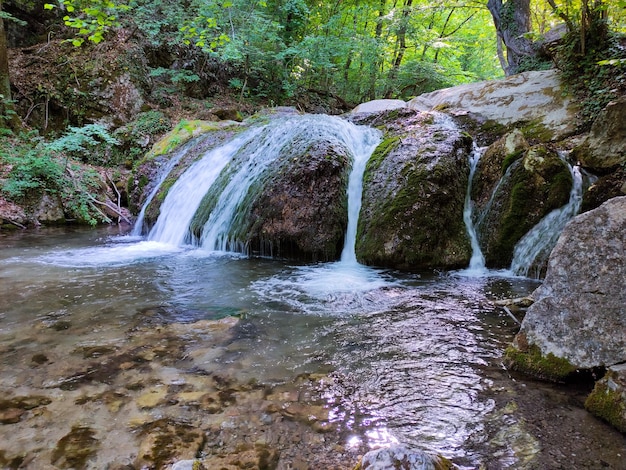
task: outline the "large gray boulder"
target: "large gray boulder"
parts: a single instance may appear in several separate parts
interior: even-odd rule
[[[578,110],[576,102],[562,92],[560,79],[556,70],[526,72],[499,80],[467,84],[423,94],[409,101],[408,106],[413,109],[422,110],[440,109],[455,114],[466,114],[478,121],[491,122],[504,126],[518,127],[523,126],[541,136],[543,140],[558,140],[575,132],[577,125],[576,115]]]
[[[513,367],[552,378],[566,375],[574,369],[607,366],[626,362],[626,197],[617,197],[606,202],[598,208],[578,216],[568,223],[550,257],[545,281],[534,293],[535,302],[528,310],[514,344],[515,350],[508,352]],[[548,361],[562,368],[562,372],[542,370]]]

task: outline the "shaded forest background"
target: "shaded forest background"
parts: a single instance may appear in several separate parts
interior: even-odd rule
[[[421,0],[223,0],[219,1],[173,0],[84,1],[0,0],[0,180],[3,198],[24,204],[33,192],[73,192],[64,198],[78,207],[78,219],[94,223],[107,219],[93,210],[90,200],[99,177],[82,178],[78,167],[68,168],[69,162],[127,170],[146,153],[153,141],[183,119],[240,119],[265,106],[290,105],[307,112],[340,114],[367,100],[382,98],[409,99],[425,92],[469,82],[493,79],[528,70],[560,67],[570,92],[577,94],[589,119],[626,88],[625,63],[626,0],[467,0],[434,2]]]

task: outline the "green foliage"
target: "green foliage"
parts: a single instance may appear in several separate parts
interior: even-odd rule
[[[120,25],[118,15],[122,12],[126,11],[130,8],[122,3],[118,3],[108,0],[59,0],[58,7],[63,9],[67,13],[63,18],[65,25],[77,31],[77,36],[71,40],[74,46],[79,46],[83,44],[85,39],[96,44],[100,43],[104,38],[105,33],[111,28]],[[58,6],[46,2],[44,9],[52,10]]]
[[[58,192],[61,188],[60,183],[63,179],[63,168],[59,161],[48,153],[42,152],[39,146],[32,146],[26,143],[26,140],[20,141],[15,145],[16,140],[12,139],[8,146],[3,145],[0,149],[0,160],[6,164],[11,165],[11,169],[1,188],[5,196],[12,200],[22,201],[33,191],[43,191]],[[33,135],[29,135],[24,138],[33,138]]]
[[[55,154],[84,161],[86,163],[101,165],[107,163],[106,153],[113,146],[118,144],[119,142],[109,134],[106,128],[99,124],[90,124],[79,128],[70,126],[63,136],[50,143],[47,147],[48,151]]]
[[[0,190],[7,199],[26,205],[36,202],[43,193],[56,194],[64,203],[64,212],[70,217],[94,225],[99,222],[109,222],[108,218],[93,205],[95,194],[101,185],[101,179],[95,171],[77,163],[71,157],[84,157],[86,152],[97,152],[99,146],[107,146],[106,142],[100,142],[95,138],[104,138],[110,143],[113,139],[94,125],[83,128],[72,128],[64,136],[48,143],[35,132],[28,133],[0,140],[0,163],[9,170],[0,181]]]

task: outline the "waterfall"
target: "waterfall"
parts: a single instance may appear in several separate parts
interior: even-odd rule
[[[367,161],[380,140],[379,131],[363,126],[358,126],[336,117],[321,115],[307,115],[274,119],[267,124],[252,128],[233,140],[206,153],[202,158],[183,173],[170,189],[160,209],[160,216],[149,234],[149,239],[175,245],[189,243],[192,239],[190,227],[205,195],[210,192],[216,201],[195,242],[208,250],[227,251],[231,250],[246,251],[232,235],[236,230],[242,207],[248,200],[252,188],[266,177],[269,166],[280,158],[286,159],[290,157],[290,149],[304,143],[308,145],[317,140],[331,141],[346,147],[353,160],[348,186],[348,225],[342,257],[343,261],[356,263],[355,246],[357,222],[361,204],[362,180]]]
[[[136,236],[141,236],[143,232],[143,223],[146,209],[152,201],[165,180],[172,170],[186,153],[189,149],[190,145],[185,145],[178,150],[173,157],[170,158],[159,174],[157,182],[145,201],[141,209],[134,226],[131,235]]]
[[[464,204],[463,218],[471,244],[472,254],[469,265],[469,271],[481,272],[485,270],[485,260],[480,247],[473,219],[473,203],[471,199],[472,183],[477,166],[480,159],[484,152],[484,149],[478,148],[474,142],[472,151],[469,157],[470,169],[468,182]]]
[[[156,223],[148,235],[148,239],[178,246],[188,241],[190,223],[202,199],[222,170],[236,153],[248,143],[253,140],[259,132],[259,128],[253,128],[224,145],[208,151],[200,160],[195,163],[182,174],[170,189],[160,208],[160,214]]]
[[[367,163],[370,157],[380,142],[380,133],[372,129],[350,127],[346,129],[346,141],[352,151],[353,157],[353,162],[352,169],[349,176],[348,191],[348,223],[341,258],[342,263],[356,264],[357,262],[355,249],[358,220],[361,208],[362,202],[363,178]]]
[[[570,167],[573,183],[568,203],[560,208],[553,210],[548,214],[525,235],[519,240],[514,249],[513,259],[510,270],[517,275],[528,276],[532,268],[543,264],[550,254],[567,222],[579,212],[582,199],[583,178],[579,166]],[[540,268],[535,271],[533,276],[539,278]]]

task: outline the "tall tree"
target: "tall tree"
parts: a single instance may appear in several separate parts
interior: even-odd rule
[[[2,0],[0,0],[0,127],[7,127],[13,130],[18,130],[21,126],[20,120],[14,110],[11,94],[8,55],[8,43],[5,30],[4,21],[5,18],[12,18],[2,11]]]
[[[531,21],[530,0],[488,0],[487,7],[492,15],[497,34],[499,58],[503,69],[507,76],[523,71],[524,61],[534,57],[536,53],[528,34],[531,30]]]

